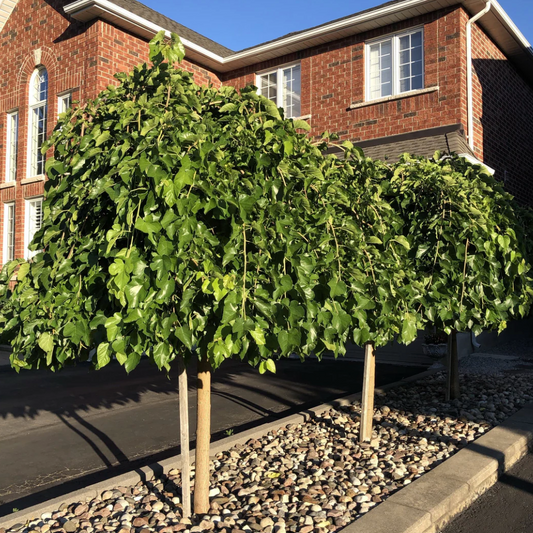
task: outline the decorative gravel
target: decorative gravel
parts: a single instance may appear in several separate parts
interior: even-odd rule
[[[307,423],[287,426],[214,457],[211,490],[211,514],[184,520],[181,516],[180,472],[173,469],[165,478],[107,491],[91,501],[64,505],[55,512],[47,513],[27,524],[15,526],[6,531],[19,533],[78,532],[158,533],[215,531],[222,533],[258,532],[271,533],[299,532],[303,533],[336,531],[363,515],[395,492],[433,468],[516,411],[533,398],[533,382],[530,375],[468,374],[461,376],[463,395],[459,401],[443,402],[444,375],[438,374],[414,385],[394,389],[377,398],[374,420],[374,438],[370,446],[358,445],[360,407],[358,403],[323,413]]]

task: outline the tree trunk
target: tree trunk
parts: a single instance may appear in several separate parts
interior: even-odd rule
[[[209,479],[209,457],[210,435],[211,399],[211,366],[207,357],[198,362],[197,410],[197,427],[196,450],[196,468],[194,498],[194,512],[197,514],[207,514],[210,508],[209,499],[209,490],[210,486]]]
[[[447,401],[460,398],[459,371],[459,364],[457,346],[457,333],[454,328],[449,336],[448,341],[447,370],[446,402]]]
[[[375,374],[375,352],[373,343],[365,343],[365,349],[364,372],[361,412],[360,437],[360,443],[370,442],[372,437],[372,428],[374,408]]]
[[[178,366],[179,400],[180,422],[180,441],[182,464],[181,470],[182,484],[182,494],[183,518],[189,518],[191,514],[191,475],[189,445],[189,421],[188,398],[188,384],[186,368],[185,367],[183,357],[179,355],[178,360]]]

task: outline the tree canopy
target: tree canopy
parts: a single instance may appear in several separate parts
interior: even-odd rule
[[[38,254],[30,261],[16,261],[3,268],[3,293],[17,267],[17,283],[2,313],[3,338],[13,345],[14,366],[60,368],[66,364],[86,360],[91,349],[97,349],[96,368],[106,366],[113,355],[130,372],[146,353],[163,369],[178,355],[208,357],[213,369],[234,355],[264,370],[275,370],[274,358],[292,353],[321,355],[326,349],[342,354],[346,340],[385,342],[398,332],[395,308],[387,300],[387,287],[394,285],[397,274],[375,260],[389,247],[407,248],[405,239],[387,231],[389,207],[380,200],[379,185],[370,184],[376,166],[358,154],[359,168],[321,154],[322,145],[314,145],[305,134],[307,122],[284,119],[274,103],[258,95],[255,89],[199,87],[193,83],[191,75],[172,66],[184,56],[177,35],[168,44],[160,34],[150,45],[152,65],[141,65],[128,74],[117,74],[119,86],[111,86],[95,99],[64,114],[43,150],[53,147],[54,155],[46,163],[47,180],[43,225],[30,247]],[[412,319],[402,336],[410,341],[417,333]],[[385,301],[379,315],[375,312],[377,298]],[[401,316],[410,317],[406,306]]]
[[[523,221],[532,216],[529,210],[521,208],[482,165],[473,165],[460,156],[443,156],[438,151],[433,158],[428,159],[404,155],[398,164],[392,166],[382,182],[386,198],[405,223],[403,231],[410,243],[409,262],[412,273],[419,280],[418,295],[413,302],[414,310],[422,315],[423,321],[446,331],[472,331],[478,335],[482,329],[504,329],[508,319],[523,317],[529,313],[533,294],[530,259],[531,240]]]

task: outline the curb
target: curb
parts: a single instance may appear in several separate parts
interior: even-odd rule
[[[23,524],[38,517],[44,513],[56,510],[63,504],[68,504],[80,501],[91,500],[103,492],[119,486],[129,486],[134,485],[140,481],[146,481],[153,476],[160,476],[175,468],[181,468],[181,454],[164,460],[132,471],[66,494],[9,515],[0,518],[0,528],[8,529],[17,524]],[[300,412],[222,439],[211,444],[209,455],[213,456],[227,450],[236,445],[245,443],[251,439],[256,439],[273,430],[292,424],[298,424],[306,422],[312,418],[330,409],[348,405],[361,398],[361,391],[320,405]],[[389,390],[411,382],[417,381],[440,371],[442,369],[431,369],[375,389],[376,394],[382,394]],[[194,459],[193,449],[191,449],[191,464]]]
[[[456,516],[496,482],[499,476],[527,454],[533,440],[533,404],[529,404],[513,415],[503,423],[488,432],[433,469],[399,491],[355,522],[345,527],[341,533],[437,533]]]

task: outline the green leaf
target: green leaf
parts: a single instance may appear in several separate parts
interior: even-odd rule
[[[107,365],[110,361],[109,347],[109,343],[101,343],[98,347],[97,352],[97,356],[98,368],[101,368]]]
[[[346,285],[342,280],[338,279],[332,279],[328,284],[330,288],[330,296],[333,298],[344,295],[346,293],[347,289]]]
[[[111,136],[111,132],[108,130],[107,130],[103,132],[97,137],[95,144],[97,147],[106,142]]]
[[[46,353],[46,362],[49,367],[52,363],[52,360],[54,348],[53,336],[46,332],[41,334],[38,340],[38,344],[41,349]]]
[[[407,344],[411,342],[416,338],[417,332],[417,328],[416,317],[411,315],[407,315],[403,322],[402,326],[401,339],[403,343]]]
[[[136,368],[140,361],[141,357],[140,355],[134,352],[128,355],[124,365],[126,372],[129,373],[134,369]]]
[[[258,346],[262,346],[266,344],[265,335],[263,330],[256,326],[255,330],[250,331],[250,333],[253,338]]]
[[[301,129],[306,131],[310,131],[311,129],[310,125],[309,124],[306,120],[300,119],[293,120],[293,121],[295,129]]]
[[[276,365],[274,361],[275,360],[269,359],[265,361],[266,370],[267,370],[270,372],[275,374],[276,372]]]
[[[411,246],[409,242],[405,236],[401,235],[400,235],[392,239],[396,242],[400,244],[405,248],[408,250],[409,250]]]
[[[143,232],[148,234],[157,233],[161,228],[161,224],[153,219],[150,214],[145,219],[141,218],[138,218],[135,223],[135,228]]]
[[[17,273],[17,277],[18,281],[22,281],[27,275],[30,269],[30,263],[24,263],[22,264],[21,264]]]
[[[191,331],[189,327],[185,326],[181,326],[176,329],[176,335],[181,342],[187,347],[189,351],[193,351],[193,336]]]

